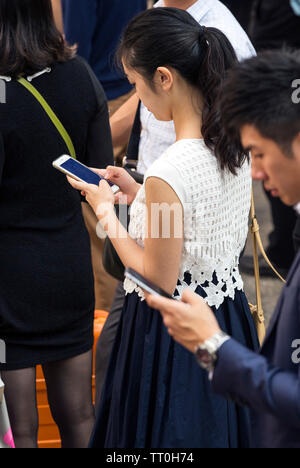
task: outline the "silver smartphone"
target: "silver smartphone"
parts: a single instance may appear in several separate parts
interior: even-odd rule
[[[173,297],[158,286],[153,283],[145,278],[134,270],[130,268],[126,268],[125,272],[125,276],[136,284],[142,289],[150,294],[157,296],[161,296],[170,299],[174,300],[175,298]]]
[[[75,179],[75,180],[99,186],[100,181],[105,179],[84,165],[68,155],[64,155],[59,158],[53,162],[53,167],[58,170],[67,175]],[[116,193],[121,189],[118,186],[108,181],[107,182],[111,187],[113,192]]]

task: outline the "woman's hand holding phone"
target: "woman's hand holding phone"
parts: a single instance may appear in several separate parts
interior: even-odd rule
[[[74,179],[69,176],[67,176],[68,181],[73,188],[80,191],[92,208],[97,215],[99,214],[103,217],[108,215],[110,211],[114,214],[115,196],[109,184],[104,180],[100,182],[99,186],[93,184],[89,184],[85,182],[78,181]],[[101,174],[98,172],[99,176]]]
[[[106,170],[101,170],[91,169],[93,170],[106,179],[120,187],[120,191],[115,195],[115,202],[116,204],[120,203],[130,205],[132,204],[141,186],[135,181],[125,169],[113,166],[108,166]]]
[[[99,188],[95,185],[77,181],[68,176],[68,180],[72,187],[81,191],[82,194],[86,199],[100,219],[107,215],[111,208],[113,209],[114,204],[120,203],[129,205],[133,202],[140,187],[125,169],[112,166],[110,166],[105,170],[94,168],[89,168],[94,172],[106,180],[100,182]],[[115,195],[109,186],[108,181],[118,185],[120,191]]]

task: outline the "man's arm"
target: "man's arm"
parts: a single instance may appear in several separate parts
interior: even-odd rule
[[[51,0],[52,2],[53,13],[55,22],[58,30],[63,34],[64,34],[63,20],[62,7],[61,0]]]
[[[214,372],[213,382],[213,388],[215,392],[240,403],[246,405],[259,412],[271,413],[272,414],[289,425],[300,429],[300,375],[295,374],[282,370],[271,365],[266,358],[251,351],[232,339],[224,344],[218,352],[218,362]]]
[[[133,125],[137,110],[138,106],[139,100],[136,94],[135,94],[127,100],[113,115],[110,119],[111,130],[113,143],[114,147],[124,146],[128,143]]]

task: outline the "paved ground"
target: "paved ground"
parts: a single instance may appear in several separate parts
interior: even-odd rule
[[[269,205],[260,183],[255,183],[254,188],[255,203],[256,207],[256,212],[261,231],[261,235],[264,247],[266,248],[268,244],[268,235],[272,230],[272,222],[270,214]],[[261,278],[262,300],[265,313],[266,323],[268,324],[273,313],[279,296],[282,290],[283,284],[280,280],[275,279],[265,279]],[[248,299],[251,303],[256,304],[255,285],[254,277],[246,275],[242,275],[245,283],[245,289]],[[249,254],[252,255],[252,243],[250,235],[249,237],[245,254]]]

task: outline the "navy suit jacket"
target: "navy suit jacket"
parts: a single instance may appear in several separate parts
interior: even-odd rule
[[[214,391],[243,405],[249,406],[254,410],[253,419],[253,446],[264,448],[300,448],[300,253],[299,253],[290,271],[286,286],[283,291],[273,317],[263,346],[260,354],[256,354],[242,346],[232,339],[224,344],[219,351],[219,357],[213,379],[213,385]]]

